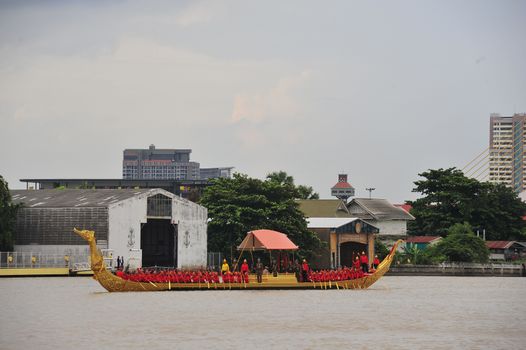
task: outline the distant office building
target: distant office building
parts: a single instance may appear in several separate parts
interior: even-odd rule
[[[204,180],[221,177],[230,178],[233,167],[207,168],[200,168],[200,164],[197,162],[190,161],[190,157],[191,149],[156,149],[153,144],[147,149],[128,149],[124,150],[123,159],[123,179],[146,180]]]
[[[123,179],[160,179],[193,180],[199,179],[199,163],[190,161],[191,149],[157,149],[153,144],[147,149],[128,149],[124,150],[123,161]]]
[[[221,167],[219,168],[201,168],[200,171],[200,180],[206,180],[214,178],[230,178],[232,174],[231,175],[233,167]]]
[[[517,192],[523,191],[526,187],[524,176],[526,165],[524,161],[524,150],[526,138],[526,124],[526,114],[522,113],[511,116],[502,116],[498,114],[490,114],[490,121],[489,158],[489,181],[495,183],[501,183],[511,187]]]

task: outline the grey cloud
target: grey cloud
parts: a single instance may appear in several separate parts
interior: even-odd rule
[[[311,185],[326,198],[338,172],[346,170],[359,195],[365,195],[365,187],[376,187],[375,195],[398,202],[415,196],[410,192],[417,173],[433,167],[462,166],[486,147],[488,115],[492,112],[511,113],[525,111],[526,73],[524,68],[526,23],[520,19],[526,5],[518,2],[461,2],[456,5],[441,1],[363,2],[275,2],[176,2],[61,2],[0,5],[0,171],[14,187],[22,177],[119,177],[122,148],[149,146],[193,148],[193,159],[210,166],[230,165],[253,176],[263,177],[272,170],[287,170],[298,182]]]

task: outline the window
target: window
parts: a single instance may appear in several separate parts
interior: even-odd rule
[[[168,197],[161,194],[158,194],[148,198],[147,203],[147,216],[160,217],[171,217],[172,211],[172,198]]]

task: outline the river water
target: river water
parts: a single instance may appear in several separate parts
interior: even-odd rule
[[[0,349],[231,349],[251,348],[298,349],[337,349],[342,347],[364,349],[526,349],[526,278],[468,277],[404,277],[386,276],[367,290],[237,291],[201,291],[130,293],[108,293],[91,278],[22,278],[0,279]]]

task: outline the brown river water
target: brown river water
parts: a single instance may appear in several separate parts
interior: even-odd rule
[[[452,349],[526,349],[526,278],[468,277],[404,277],[386,276],[367,290],[239,291],[200,291],[128,293],[108,293],[91,278],[22,278],[0,279],[0,349],[275,349]]]

